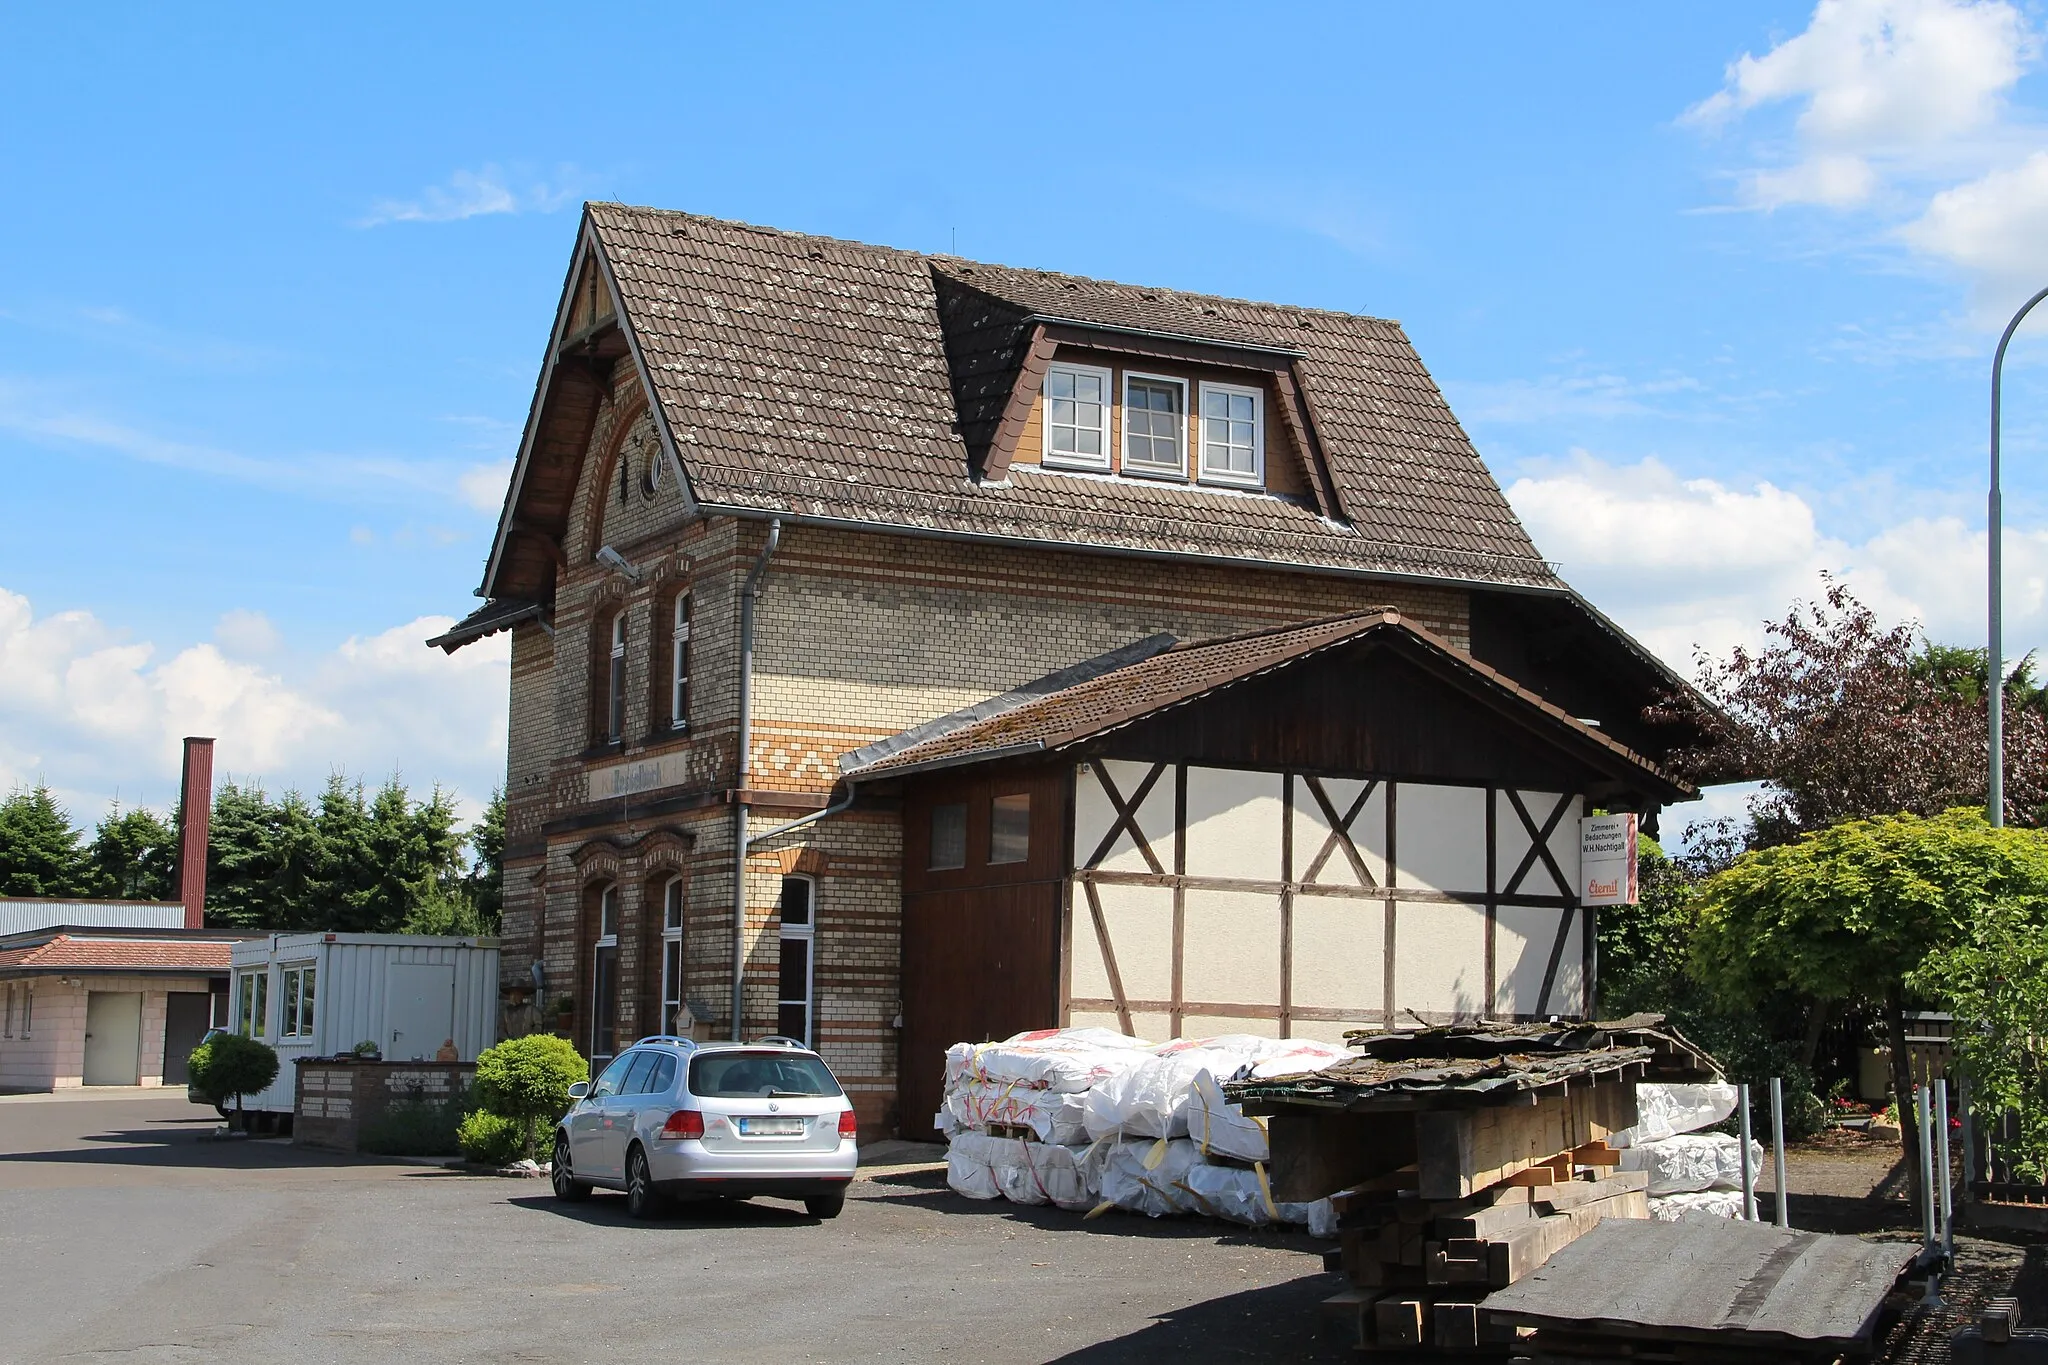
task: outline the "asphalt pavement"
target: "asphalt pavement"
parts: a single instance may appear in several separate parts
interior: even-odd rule
[[[615,1195],[558,1205],[544,1183],[311,1153],[280,1142],[202,1140],[217,1120],[176,1094],[141,1096],[0,1104],[0,1361],[286,1359],[297,1362],[661,1361],[707,1357],[748,1361],[1177,1362],[1347,1359],[1317,1336],[1316,1304],[1341,1286],[1320,1264],[1320,1245],[1297,1233],[1259,1233],[1201,1220],[1150,1220],[1117,1212],[1085,1223],[1075,1214],[958,1198],[933,1168],[879,1168],[855,1183],[843,1216],[819,1223],[794,1204],[770,1200],[694,1206],[651,1224],[632,1221]]]

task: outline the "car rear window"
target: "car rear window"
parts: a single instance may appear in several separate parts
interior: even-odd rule
[[[749,1098],[777,1096],[806,1097],[838,1096],[844,1092],[823,1061],[813,1056],[770,1051],[699,1054],[690,1062],[689,1087],[693,1094],[708,1098]]]

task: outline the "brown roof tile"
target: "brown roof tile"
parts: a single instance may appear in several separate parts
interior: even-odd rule
[[[710,506],[948,533],[1031,539],[1112,549],[1558,586],[1397,323],[1377,319],[988,265],[645,208],[595,203],[586,209],[696,498]],[[1341,524],[1289,499],[1014,468],[1005,483],[978,483],[970,472],[1002,412],[1034,316],[1299,353],[1291,364],[1308,399],[1345,519]]]
[[[107,970],[225,972],[230,968],[231,943],[224,941],[161,941],[126,938],[93,939],[60,934],[39,945],[0,951],[0,970]]]

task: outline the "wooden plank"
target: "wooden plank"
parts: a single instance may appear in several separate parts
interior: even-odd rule
[[[1433,1343],[1440,1348],[1476,1348],[1479,1344],[1479,1318],[1477,1305],[1472,1303],[1452,1302],[1438,1302],[1432,1306]]]
[[[1538,1204],[1545,1212],[1562,1210],[1629,1192],[1646,1191],[1648,1175],[1645,1171],[1617,1172],[1598,1180],[1578,1180],[1556,1183],[1537,1193]]]
[[[1430,1305],[1415,1299],[1383,1299],[1374,1305],[1376,1328],[1376,1345],[1383,1348],[1421,1345],[1425,1339],[1424,1332],[1425,1314]]]
[[[1529,1274],[1555,1254],[1597,1226],[1605,1218],[1648,1219],[1647,1193],[1631,1191],[1534,1220],[1488,1245],[1489,1285],[1502,1289]]]
[[[1417,1162],[1415,1125],[1407,1115],[1282,1114],[1269,1119],[1268,1134],[1272,1155],[1268,1173],[1274,1200],[1284,1202],[1310,1202],[1396,1172]]]
[[[1376,1316],[1373,1307],[1381,1296],[1377,1291],[1353,1288],[1341,1292],[1322,1301],[1319,1308],[1326,1331],[1344,1347],[1354,1350],[1370,1350],[1376,1340]]]
[[[1569,1178],[1570,1154],[1635,1121],[1634,1088],[1616,1080],[1601,1078],[1587,1085],[1567,1085],[1537,1095],[1533,1104],[1500,1105],[1471,1110],[1425,1111],[1416,1116],[1420,1176],[1418,1188],[1424,1199],[1454,1199],[1468,1196],[1535,1166],[1565,1158],[1557,1178]]]

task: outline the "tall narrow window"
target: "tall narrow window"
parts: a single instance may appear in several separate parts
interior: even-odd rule
[[[677,595],[674,603],[671,637],[670,680],[670,711],[672,728],[680,731],[688,726],[691,617],[691,600],[688,593]]]
[[[612,620],[610,655],[608,675],[607,739],[616,744],[623,736],[625,719],[626,643],[626,614],[622,609]]]
[[[680,876],[669,880],[663,888],[664,917],[663,922],[662,1015],[659,1025],[661,1031],[680,1033],[685,1031],[680,1017],[684,998],[683,965],[683,933],[684,881]]]
[[[928,866],[930,870],[951,870],[964,868],[966,863],[966,803],[937,804],[932,808]]]
[[[616,886],[606,886],[599,895],[597,935],[592,958],[591,1007],[591,1055],[593,1060],[612,1057],[617,1051],[617,1018],[618,890]]]
[[[267,1036],[267,997],[268,973],[266,969],[243,972],[239,978],[235,1032],[247,1037],[262,1039]]]
[[[282,973],[282,1004],[279,1039],[307,1039],[313,1035],[316,967],[310,965],[285,968]]]
[[[1043,440],[1042,459],[1046,464],[1108,470],[1111,375],[1105,368],[1071,365],[1053,365],[1048,369],[1044,383]]]
[[[1259,485],[1263,479],[1262,396],[1257,389],[1205,382],[1201,387],[1201,477],[1207,481],[1248,485]]]
[[[4,1028],[0,1028],[0,1035],[9,1038],[14,1036],[15,988],[14,983],[8,983],[5,987],[4,1012]]]
[[[1186,387],[1182,381],[1148,375],[1126,374],[1124,392],[1124,418],[1123,467],[1126,472],[1179,477],[1185,475],[1184,451]]]
[[[815,932],[815,882],[807,876],[792,875],[783,877],[780,901],[781,925],[777,1033],[808,1045],[812,1045],[813,1010],[812,999]]]
[[[989,859],[990,864],[1020,863],[1027,860],[1029,852],[1030,798],[1029,793],[994,796],[991,805],[990,848]]]
[[[32,1015],[34,991],[31,983],[23,982],[21,988],[21,1011],[19,1023],[19,1036],[25,1038],[32,1037]]]

